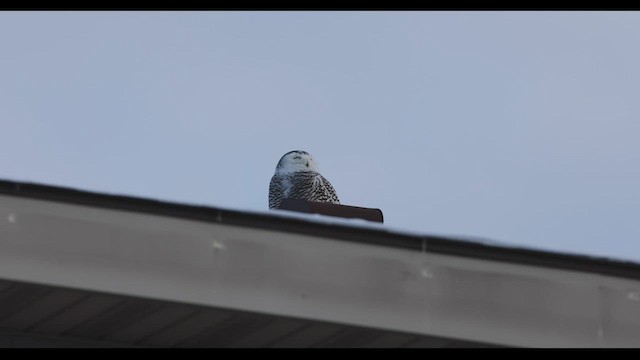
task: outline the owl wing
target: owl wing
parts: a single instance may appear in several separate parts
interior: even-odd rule
[[[283,183],[283,179],[280,177],[274,175],[271,180],[269,186],[269,208],[278,208],[282,200],[285,196],[285,187]]]
[[[316,195],[317,199],[316,201],[328,202],[336,204],[340,203],[336,192],[334,188],[328,180],[318,173],[314,178],[313,182],[314,186],[314,192]]]

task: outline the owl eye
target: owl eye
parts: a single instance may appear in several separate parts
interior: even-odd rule
[[[293,157],[293,159],[301,159],[301,157],[300,156],[297,156]]]

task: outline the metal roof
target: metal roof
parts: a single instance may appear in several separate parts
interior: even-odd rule
[[[640,346],[640,265],[628,262],[497,246],[441,237],[402,234],[391,231],[287,217],[102,194],[34,184],[0,180],[0,346],[314,347],[570,346]]]

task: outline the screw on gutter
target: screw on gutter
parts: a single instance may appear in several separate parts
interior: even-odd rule
[[[217,240],[213,240],[212,245],[211,245],[214,251],[221,251],[226,249],[226,247],[221,241]]]

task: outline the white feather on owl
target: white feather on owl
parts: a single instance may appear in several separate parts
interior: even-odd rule
[[[331,183],[319,173],[319,169],[316,161],[307,151],[295,150],[284,154],[277,165],[269,186],[269,209],[278,208],[283,199],[288,198],[320,202],[326,202],[339,204],[339,199]]]

